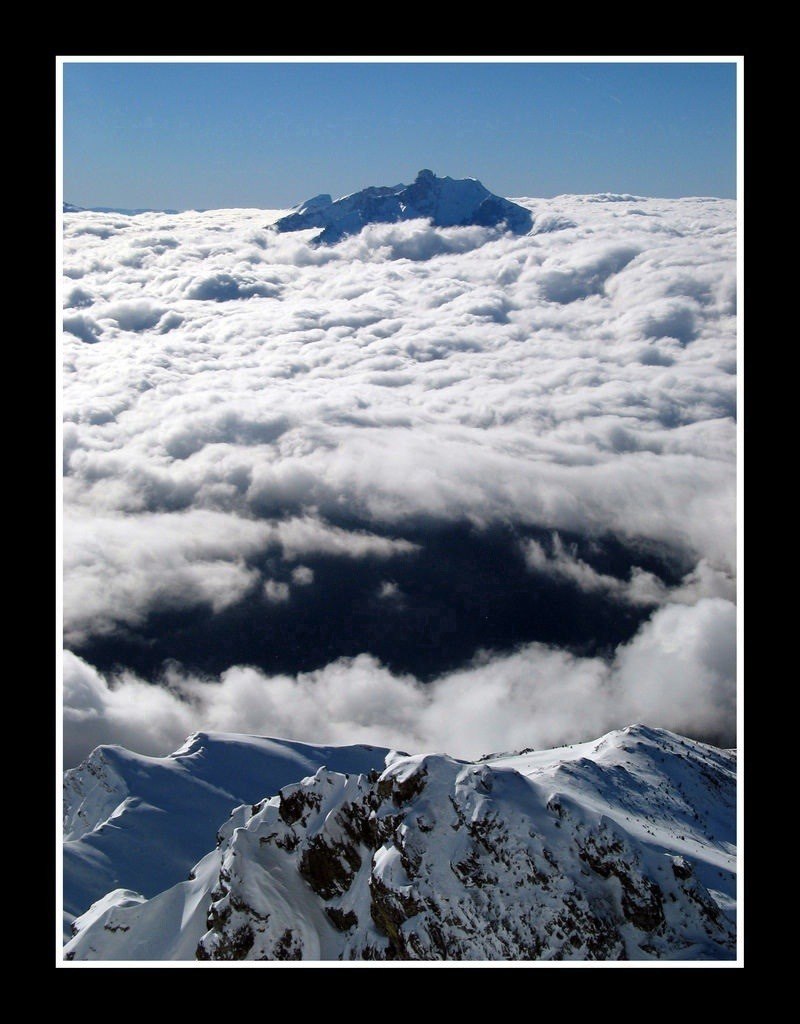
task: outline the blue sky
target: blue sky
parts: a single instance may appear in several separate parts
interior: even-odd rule
[[[64,199],[79,205],[160,208],[285,207],[323,191],[339,196],[370,184],[408,183],[422,166],[454,177],[475,176],[494,192],[511,197],[611,191],[666,197],[693,195],[733,197],[736,191],[736,68],[734,64],[620,64],[444,63],[315,64],[64,63]]]

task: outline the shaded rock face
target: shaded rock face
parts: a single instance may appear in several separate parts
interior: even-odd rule
[[[734,956],[735,940],[732,923],[695,877],[689,859],[650,848],[615,822],[591,812],[569,797],[543,789],[511,768],[465,764],[442,755],[398,760],[378,777],[348,777],[325,770],[283,791],[224,839],[220,880],[196,954],[202,959],[532,959],[575,960],[688,958],[725,959]]]
[[[440,227],[475,225],[490,227],[503,227],[516,234],[526,234],[533,227],[533,219],[528,210],[490,192],[476,179],[453,179],[449,177],[437,177],[431,170],[421,170],[412,185],[372,186],[333,202],[328,194],[317,196],[301,205],[298,209],[277,221],[273,227],[280,232],[318,228],[322,230],[315,241],[331,245],[373,223],[392,223],[427,217],[433,225]]]

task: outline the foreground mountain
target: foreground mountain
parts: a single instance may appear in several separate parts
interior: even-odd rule
[[[190,737],[181,749],[166,758],[155,758],[133,753],[117,746],[98,746],[83,764],[64,773],[64,928],[67,937],[72,921],[112,889],[127,888],[150,897],[184,879],[193,865],[214,845],[217,828],[234,806],[259,799],[317,770],[323,763],[338,771],[356,773],[382,766],[388,750],[364,746],[328,747],[251,736],[200,733]]]
[[[218,831],[216,842],[185,879],[150,897],[131,886],[108,892],[75,921],[64,955],[69,959],[130,960],[188,959],[427,960],[507,960],[732,959],[735,955],[735,755],[664,731],[634,726],[593,742],[549,751],[494,755],[473,764],[441,755],[387,755],[385,769],[357,773],[332,767],[335,758],[367,761],[378,749],[329,750],[328,764],[276,791],[265,775],[262,801],[237,807]],[[113,800],[99,794],[97,801],[70,799],[70,821],[95,831],[114,828],[113,818],[99,822]],[[195,738],[171,760],[184,759],[186,776],[200,776],[206,747],[217,737]],[[71,790],[92,785],[91,760],[70,775]],[[270,741],[225,737],[231,756],[240,742],[244,753]],[[273,740],[279,762],[301,746]],[[146,760],[172,771],[169,758]],[[134,849],[143,836],[135,829],[128,839]],[[137,783],[129,776],[130,801]],[[196,813],[203,814],[199,788]]]
[[[532,229],[532,216],[528,210],[504,198],[494,195],[475,178],[457,179],[436,176],[431,170],[423,169],[412,185],[372,186],[335,201],[327,194],[316,196],[274,224],[279,232],[318,228],[324,229],[315,241],[325,244],[332,244],[372,223],[390,223],[427,218],[438,228],[469,225],[498,226],[502,224],[514,234],[525,234]]]

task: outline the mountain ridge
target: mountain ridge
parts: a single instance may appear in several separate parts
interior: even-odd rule
[[[735,755],[646,725],[632,726],[587,743],[468,762],[440,754],[407,755],[381,748],[361,748],[361,759],[382,754],[386,766],[352,774],[320,764],[315,771],[234,809],[187,877],[149,897],[127,886],[109,890],[76,919],[64,955],[69,959],[144,960],[181,959],[573,960],[660,959],[726,960],[735,957]],[[203,753],[217,741],[199,734],[170,757],[189,770],[203,771]],[[277,742],[276,755],[292,757],[301,745]],[[337,756],[335,748],[307,748],[328,759]]]
[[[80,213],[84,212],[97,213],[108,213],[129,216],[136,216],[146,213],[162,213],[172,215],[179,213],[180,211],[174,209],[148,208],[120,208],[103,206],[86,208],[64,201],[62,205],[62,209],[63,213]]]
[[[194,732],[179,749],[162,759],[134,753],[120,746],[98,746],[79,766],[64,772],[64,929],[67,936],[73,920],[111,890],[124,887],[149,897],[185,878],[190,868],[213,846],[217,828],[236,805],[263,798],[265,788],[277,790],[327,763],[344,771],[367,771],[382,764],[388,749],[365,746],[317,746],[288,740],[217,732]]]

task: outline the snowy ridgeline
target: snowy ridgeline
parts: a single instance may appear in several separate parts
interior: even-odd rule
[[[633,726],[589,743],[547,751],[494,755],[473,764],[442,755],[405,755],[374,747],[315,747],[293,742],[227,734],[197,734],[169,758],[151,758],[104,746],[65,776],[65,894],[68,960],[420,960],[509,960],[732,959],[735,955],[735,755],[661,730]]]

